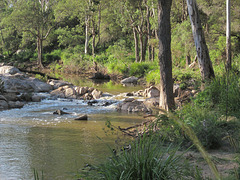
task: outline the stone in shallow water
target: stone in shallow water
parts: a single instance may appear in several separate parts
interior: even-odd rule
[[[79,117],[74,119],[75,120],[88,120],[88,115],[84,114],[85,115],[80,115]]]

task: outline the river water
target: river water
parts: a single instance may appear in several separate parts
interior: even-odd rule
[[[113,132],[106,127],[105,123],[109,120],[115,126],[126,127],[143,121],[142,117],[135,114],[120,113],[115,110],[116,103],[106,107],[96,105],[94,106],[88,106],[86,102],[79,100],[51,99],[49,95],[45,94],[46,98],[42,102],[36,103],[30,103],[26,105],[21,109],[13,109],[0,112],[0,180],[23,180],[34,179],[34,168],[40,175],[43,171],[44,179],[59,180],[74,179],[74,175],[86,164],[97,164],[105,160],[111,153],[110,149],[115,147],[120,141],[118,137],[122,133]],[[79,121],[73,120],[80,114],[89,114],[89,121]],[[52,114],[56,109],[61,109],[70,114],[60,116]],[[110,94],[120,89],[121,92],[126,91],[132,91],[132,89],[125,88],[124,90],[118,87],[117,89],[109,89]],[[136,90],[140,87],[134,87]],[[106,91],[108,89],[104,87]]]

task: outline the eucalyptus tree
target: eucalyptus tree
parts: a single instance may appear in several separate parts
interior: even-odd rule
[[[226,58],[227,56],[226,63],[226,69],[228,72],[231,68],[231,63],[232,65],[231,58],[231,12],[230,14],[231,10],[231,2],[232,1],[228,0],[226,2]]]
[[[175,104],[174,102],[173,89],[172,66],[171,47],[171,31],[170,14],[171,10],[172,0],[158,0],[158,27],[159,49],[159,55],[160,77],[160,99],[159,104],[160,108],[167,110],[174,108]]]
[[[43,41],[45,41],[49,35],[50,33],[56,25],[53,13],[53,8],[55,4],[58,1],[38,0],[18,0],[13,4],[11,5],[13,10],[9,17],[7,18],[9,24],[15,27],[20,32],[30,35],[36,40],[38,57],[38,64],[42,69],[43,67],[42,61],[43,49]]]
[[[71,19],[75,18],[78,20],[79,24],[78,28],[84,27],[85,35],[85,42],[84,53],[87,54],[89,53],[89,49],[90,35],[92,38],[92,55],[94,56],[96,47],[100,41],[100,35],[101,15],[102,6],[100,0],[80,0],[82,1],[76,0],[60,0],[56,9],[55,10],[55,15],[57,19]],[[97,40],[98,40],[96,43],[96,37],[98,37]]]
[[[202,79],[204,81],[208,79],[213,78],[215,77],[214,72],[210,58],[208,48],[205,39],[204,32],[202,28],[199,12],[197,5],[196,0],[187,0],[187,3],[189,15],[191,23],[193,36],[196,48],[196,51],[199,65]]]

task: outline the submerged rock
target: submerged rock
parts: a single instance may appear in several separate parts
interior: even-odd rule
[[[117,109],[119,111],[135,112],[152,112],[151,108],[149,108],[141,101],[135,100],[131,100],[133,101],[124,101],[118,104]]]
[[[88,115],[84,114],[85,115],[80,115],[79,117],[74,119],[75,120],[88,120]]]
[[[61,110],[55,110],[57,111],[53,112],[53,114],[63,115],[66,114],[70,114]]]

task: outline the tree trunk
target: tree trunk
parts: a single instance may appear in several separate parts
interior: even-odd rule
[[[187,0],[187,2],[188,10],[192,28],[193,35],[195,43],[198,60],[199,66],[201,73],[202,80],[204,81],[208,79],[213,78],[215,77],[214,72],[210,58],[208,48],[206,44],[204,33],[202,28],[199,14],[196,2],[196,0]]]
[[[88,52],[89,37],[89,18],[90,17],[86,16],[85,23],[85,29],[86,27],[85,32],[85,54],[89,53]]]
[[[96,37],[95,30],[95,24],[93,19],[92,24],[92,55],[94,60],[95,54],[95,41]]]
[[[135,46],[135,62],[139,62],[139,53],[138,42],[137,33],[135,27],[133,27],[134,40]]]
[[[159,54],[160,76],[160,97],[159,106],[167,111],[174,108],[175,104],[174,102],[173,89],[172,69],[171,48],[171,32],[170,15],[172,0],[158,0],[158,27],[159,49]]]
[[[42,63],[42,52],[43,48],[42,43],[43,40],[39,37],[37,37],[37,44],[38,58],[38,64],[40,68],[44,68],[43,64]]]
[[[227,0],[226,5],[226,16],[227,14],[226,21],[226,57],[227,55],[226,64],[226,71],[228,72],[231,68],[231,63],[232,65],[231,58],[231,22],[230,9],[231,5],[229,4],[231,4],[230,0]]]
[[[140,31],[139,33],[139,38],[140,52],[140,62],[144,61],[144,56],[143,58],[144,54],[144,50],[143,43],[144,45],[143,40],[143,35]]]
[[[151,53],[152,53],[151,50],[150,39],[151,41],[151,27],[149,18],[150,16],[150,11],[148,5],[146,10],[147,12],[147,34],[148,48],[148,61],[151,61],[151,56],[152,58]]]

